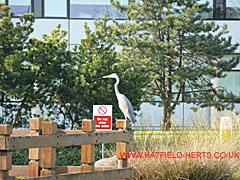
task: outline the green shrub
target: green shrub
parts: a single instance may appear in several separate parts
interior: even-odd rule
[[[57,154],[56,155],[56,166],[80,166],[81,164],[81,146],[73,146],[71,147],[58,147],[56,150]],[[26,149],[22,149],[24,150],[14,150],[12,153],[13,165],[28,165],[28,150]],[[101,159],[102,153],[101,144],[97,144],[95,150],[95,159],[96,161],[100,159]],[[105,147],[105,151],[108,151],[110,148],[110,144],[106,144]]]
[[[28,160],[29,162],[28,156],[29,158],[28,149],[22,149],[20,150],[16,150],[12,151],[12,164],[15,165],[28,165]]]
[[[64,148],[60,147],[62,148],[57,148],[56,163],[57,166],[80,166],[81,164],[81,148],[79,147],[66,147]]]

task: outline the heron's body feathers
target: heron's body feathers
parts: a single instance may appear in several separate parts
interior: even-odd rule
[[[134,123],[135,123],[134,113],[131,102],[129,100],[125,95],[121,94],[117,95],[117,96],[119,107],[123,113],[125,117],[126,118],[127,118]]]

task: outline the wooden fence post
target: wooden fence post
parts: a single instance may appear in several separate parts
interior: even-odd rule
[[[48,147],[43,147],[45,148],[41,148],[41,166],[42,170],[41,171],[41,176],[45,176],[54,175],[56,174],[55,170],[56,162],[56,148]],[[51,135],[56,134],[57,130],[57,126],[56,122],[43,122],[42,125],[42,135]]]
[[[4,150],[0,150],[0,179],[8,180],[9,178],[9,171],[12,167],[12,153],[8,151]],[[0,125],[0,136],[3,137],[9,137],[12,132],[13,126],[11,125]]]
[[[30,148],[29,151],[29,177],[39,177],[40,175],[40,167],[41,151],[40,153],[41,148]],[[31,132],[30,133],[31,136],[37,136],[41,135],[42,131],[42,121],[44,121],[40,118],[30,118],[29,127]]]
[[[118,160],[118,168],[124,168],[128,166],[128,157],[127,153],[129,152],[129,143],[123,142],[116,142],[116,153]],[[130,128],[129,127],[129,122],[126,120],[117,120],[116,125],[116,126],[118,129],[118,131],[123,131],[123,129],[125,125],[125,123],[127,123],[126,125],[126,129]]]
[[[81,168],[81,172],[92,171],[94,171],[95,155],[95,144],[91,144],[87,145],[81,145],[81,164],[82,162]],[[96,131],[95,130],[96,123],[95,120],[83,120],[82,123],[82,131],[84,132],[88,132],[88,133]]]

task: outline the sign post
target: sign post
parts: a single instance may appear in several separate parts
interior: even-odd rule
[[[230,117],[228,116],[224,116],[226,117],[221,117],[220,122],[220,142],[221,142],[230,138],[228,137],[231,137],[232,129],[232,122]]]
[[[96,122],[96,131],[112,131],[112,105],[93,105],[93,118]],[[104,159],[104,144],[102,144],[102,159]]]

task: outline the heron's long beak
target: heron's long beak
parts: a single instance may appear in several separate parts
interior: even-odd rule
[[[104,76],[101,78],[109,78],[109,76]]]

